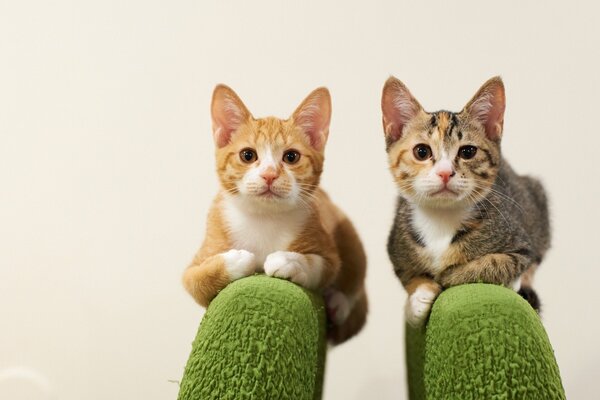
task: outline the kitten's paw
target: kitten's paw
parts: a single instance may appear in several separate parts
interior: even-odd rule
[[[405,317],[408,324],[416,328],[423,326],[430,312],[432,305],[439,294],[441,290],[440,288],[429,284],[424,284],[417,287],[417,289],[408,297],[405,308]]]
[[[224,260],[226,270],[231,280],[232,281],[254,274],[256,269],[256,259],[254,254],[248,251],[233,249],[221,254]]]
[[[352,306],[349,298],[345,294],[340,291],[333,289],[329,289],[325,294],[325,299],[326,307],[328,318],[333,324],[339,326],[343,324],[349,316]]]
[[[310,288],[310,284],[307,261],[304,255],[299,253],[283,251],[278,251],[268,255],[264,264],[264,270],[267,275],[280,278],[287,279],[301,286]]]

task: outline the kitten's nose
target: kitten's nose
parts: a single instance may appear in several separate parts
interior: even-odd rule
[[[267,185],[271,185],[274,180],[278,178],[279,174],[274,168],[268,168],[259,175],[266,181]]]
[[[438,176],[440,176],[441,177],[444,184],[447,184],[451,177],[453,177],[456,173],[455,171],[447,169],[445,169],[437,172]]]

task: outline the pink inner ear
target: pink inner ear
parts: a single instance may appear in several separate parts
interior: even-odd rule
[[[501,88],[490,88],[479,95],[470,108],[471,115],[481,122],[484,126],[488,138],[492,140],[496,140],[500,138],[502,133],[504,110],[505,112],[505,105],[504,94]]]
[[[384,129],[388,142],[394,142],[399,139],[405,126],[418,112],[420,107],[407,89],[403,85],[396,81],[392,80],[385,84],[382,100],[382,108]]]
[[[497,139],[501,137],[503,124],[504,104],[495,104],[490,110],[485,126],[487,136],[491,139]]]
[[[324,120],[317,107],[308,107],[300,112],[293,121],[302,129],[304,133],[308,136],[312,146],[316,148],[321,148],[324,144],[324,138],[323,130],[327,124]]]
[[[293,114],[293,118],[294,122],[308,137],[312,146],[316,149],[321,150],[324,146],[327,139],[331,114],[331,110],[329,94],[327,90],[322,88],[316,90],[308,96]]]
[[[214,98],[212,108],[213,130],[213,134],[215,142],[218,147],[223,147],[229,143],[232,135],[248,117],[248,114],[243,105],[238,103],[235,98],[227,94],[221,94]]]
[[[504,87],[500,78],[496,77],[491,79],[485,83],[468,105],[467,110],[472,117],[481,122],[485,129],[487,137],[491,140],[499,140],[502,135],[503,123],[505,107],[505,100]]]

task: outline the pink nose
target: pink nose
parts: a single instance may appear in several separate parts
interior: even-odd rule
[[[278,178],[279,174],[275,169],[269,168],[268,168],[259,175],[266,181],[267,185],[271,185],[274,180]]]
[[[444,184],[448,184],[447,183],[450,179],[452,177],[455,175],[455,171],[449,170],[442,170],[437,172],[438,176],[440,176]]]

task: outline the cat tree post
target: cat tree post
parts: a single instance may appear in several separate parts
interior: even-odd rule
[[[420,329],[406,328],[406,350],[410,400],[441,399],[499,399],[564,400],[565,396],[553,350],[538,315],[525,300],[512,290],[500,286],[487,284],[465,284],[445,290],[434,303],[427,326]]]
[[[288,281],[258,275],[232,282],[212,301],[201,323],[180,385],[179,400],[260,399],[317,400],[321,398],[325,355],[325,309],[320,297]]]

